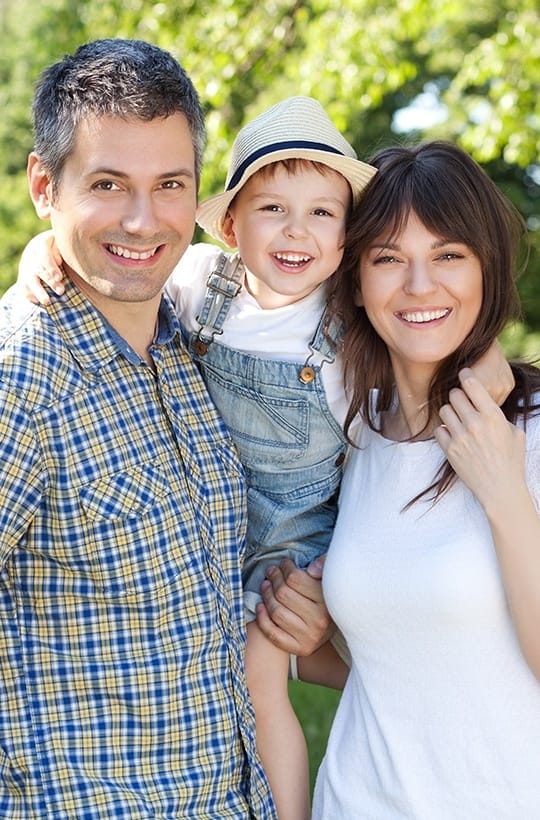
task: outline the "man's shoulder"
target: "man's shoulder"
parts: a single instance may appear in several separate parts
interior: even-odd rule
[[[17,290],[13,285],[4,295],[0,301],[0,344],[2,345],[22,328],[32,323],[34,315],[40,311],[39,306],[33,304],[21,297]]]
[[[15,391],[20,400],[27,402],[29,406],[51,402],[59,388],[59,379],[64,379],[67,369],[73,366],[69,353],[54,322],[45,308],[34,305],[9,292],[0,302],[0,382],[4,390]]]

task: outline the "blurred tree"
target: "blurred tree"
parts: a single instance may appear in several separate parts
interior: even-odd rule
[[[24,165],[31,143],[29,107],[33,83],[40,69],[83,40],[106,36],[141,37],[168,49],[179,58],[193,78],[207,110],[208,141],[201,195],[206,196],[220,189],[224,181],[232,139],[243,123],[277,100],[296,93],[316,96],[363,157],[396,138],[443,137],[458,141],[481,163],[528,220],[533,249],[530,264],[520,283],[529,325],[540,330],[540,19],[536,0],[479,0],[474,4],[461,0],[400,0],[399,4],[384,4],[377,0],[267,0],[264,4],[253,0],[178,0],[175,4],[153,0],[40,0],[0,0],[0,101],[4,115],[0,124],[0,170],[3,191],[0,207],[0,291],[12,280],[17,256],[28,235],[41,227],[32,213],[25,190]]]

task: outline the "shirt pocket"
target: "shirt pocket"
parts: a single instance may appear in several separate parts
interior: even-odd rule
[[[180,571],[185,546],[182,534],[185,530],[185,541],[190,539],[183,520],[187,517],[179,504],[175,504],[171,483],[155,465],[143,464],[131,466],[116,473],[98,478],[80,488],[79,498],[88,527],[88,551],[91,556],[93,580],[107,596],[150,593],[171,583]]]

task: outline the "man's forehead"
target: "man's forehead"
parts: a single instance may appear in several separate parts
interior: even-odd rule
[[[185,116],[179,112],[169,116],[146,120],[111,115],[86,117],[78,124],[75,136],[73,158],[87,169],[92,167],[114,169],[125,176],[143,171],[147,174],[161,175],[175,173],[189,176],[194,175],[195,158],[192,136]]]

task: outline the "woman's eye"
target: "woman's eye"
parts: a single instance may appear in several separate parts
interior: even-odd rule
[[[455,259],[462,259],[463,257],[462,255],[456,252],[449,252],[442,254],[439,258],[439,259],[449,261],[451,261]]]

